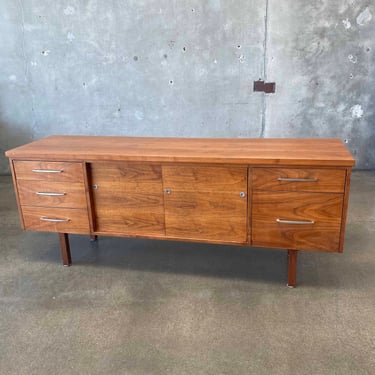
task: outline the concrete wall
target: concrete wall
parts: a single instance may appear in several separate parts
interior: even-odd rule
[[[2,155],[6,149],[52,134],[82,134],[208,137],[338,137],[345,140],[357,159],[357,167],[375,168],[375,70],[374,65],[375,1],[353,0],[282,0],[157,0],[69,0],[65,1],[39,0],[0,0],[0,174],[9,172],[7,162]],[[277,94],[267,95],[252,92],[252,82],[260,78],[277,82]]]
[[[375,24],[375,0],[367,1],[344,0],[284,1],[270,0],[268,18],[267,78],[278,82],[278,90],[275,96],[266,96],[265,137],[338,137],[345,141],[356,159],[358,168],[375,168]]]

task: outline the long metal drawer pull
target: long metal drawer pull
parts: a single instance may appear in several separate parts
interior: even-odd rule
[[[316,223],[313,221],[303,221],[287,220],[278,218],[277,217],[276,222],[285,224],[289,224],[306,225],[312,225]]]
[[[41,217],[40,219],[41,221],[54,222],[58,223],[63,222],[68,222],[71,220],[69,219],[61,219],[55,218]]]
[[[46,196],[62,196],[66,195],[65,191],[64,193],[50,192],[36,192],[37,195]]]
[[[39,173],[61,173],[65,171],[61,169],[61,170],[44,169],[33,169],[32,172]]]
[[[287,178],[279,177],[278,180],[279,181],[297,182],[317,182],[318,180],[318,178]]]

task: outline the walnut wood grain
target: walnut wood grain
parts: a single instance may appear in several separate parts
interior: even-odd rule
[[[21,205],[37,206],[42,207],[78,208],[84,209],[87,205],[84,184],[82,183],[57,182],[53,181],[40,181],[24,180],[20,179],[18,182],[18,188],[20,201]],[[43,194],[63,194],[65,195],[46,195]],[[37,193],[44,193],[41,195]]]
[[[229,167],[219,167],[191,166],[163,167],[163,180],[165,192],[164,200],[165,204],[166,235],[171,237],[204,239],[243,243],[247,242],[247,168]],[[246,193],[244,197],[239,196],[242,192]],[[174,174],[178,176],[174,179]]]
[[[107,234],[112,233],[121,232],[125,234],[137,234],[135,235],[147,234],[151,236],[156,235],[164,235],[165,233],[164,219],[162,206],[154,207],[145,205],[145,201],[136,208],[131,208],[127,206],[121,205],[121,208],[117,209],[99,210],[96,214],[96,232],[107,233]]]
[[[347,168],[346,173],[346,177],[345,190],[343,203],[342,216],[340,235],[340,239],[339,252],[343,252],[344,246],[345,235],[346,225],[348,207],[349,199],[350,185],[352,170],[351,168]]]
[[[252,187],[254,190],[291,191],[306,191],[313,192],[317,191],[326,192],[334,192],[343,193],[345,184],[346,170],[344,169],[330,169],[308,168],[253,168],[252,179]],[[293,181],[293,179],[300,179],[301,181]],[[314,181],[303,181],[304,180],[316,180]],[[280,182],[279,178],[283,179]]]
[[[63,181],[68,182],[83,182],[83,167],[82,163],[61,162],[35,161],[23,161],[15,160],[14,163],[15,172],[17,180],[29,180],[52,181],[59,182]],[[61,173],[49,173],[33,172],[33,170],[47,170],[51,171],[56,170],[61,170]],[[65,160],[69,158],[69,153],[62,159]]]
[[[10,165],[10,169],[12,176],[13,183],[16,199],[17,203],[18,211],[20,222],[22,229],[25,229],[25,227],[22,213],[20,201],[19,196],[17,180],[15,173],[14,167],[14,163],[12,159],[9,160]]]
[[[89,234],[90,232],[87,210],[48,207],[44,207],[22,206],[22,211],[26,230],[42,231],[64,233],[68,233]],[[41,218],[68,220],[67,222],[56,222],[42,221]]]
[[[104,160],[133,161],[164,162],[195,162],[233,164],[272,165],[333,166],[353,166],[355,161],[340,139],[256,139],[184,138],[115,137],[95,136],[51,136],[5,152],[8,157],[22,159],[62,160],[95,161]]]
[[[298,251],[296,250],[288,250],[288,279],[287,286],[291,288],[292,288],[296,287],[297,279],[297,259]]]
[[[148,184],[160,185],[162,175],[161,166],[157,164],[133,162],[99,162],[91,164],[91,172],[93,183],[95,184],[102,180],[107,181],[111,181],[114,183],[118,182],[122,184],[124,189],[125,188],[130,190],[147,188]]]
[[[214,192],[218,193],[223,192],[228,193],[243,192],[247,193],[247,168],[243,167],[229,166],[231,167],[192,165],[177,164],[173,166],[163,166],[162,170],[163,174],[163,179],[164,189],[168,188],[174,191],[186,191]]]
[[[96,226],[95,222],[94,213],[94,205],[92,193],[92,182],[91,173],[89,165],[90,164],[84,163],[83,173],[84,175],[84,184],[86,199],[87,209],[89,221],[90,231],[91,235],[90,236],[90,241],[95,241],[97,240],[97,236],[92,234],[95,230],[95,226]],[[95,238],[95,240],[92,239]]]
[[[182,238],[189,238],[209,241],[213,240],[217,241],[247,243],[246,217],[247,207],[246,199],[240,198],[238,194],[213,193],[187,192],[176,191],[165,197],[165,205],[166,233],[167,237]]]
[[[343,194],[327,193],[282,192],[253,191],[253,198],[252,223],[252,245],[259,246],[291,249],[318,250],[334,252],[339,251],[339,244],[343,198]],[[299,225],[295,224],[278,223],[277,219],[296,221],[313,221],[314,224]]]
[[[247,219],[247,224],[246,222],[247,230],[247,240],[249,245],[252,245],[252,225],[251,227],[252,219],[252,193],[253,195],[252,178],[253,168],[249,167],[248,170],[248,185],[247,208],[248,206],[247,212],[248,210]]]
[[[65,266],[70,266],[72,262],[71,257],[70,246],[69,241],[69,237],[67,233],[59,233],[59,237],[61,254],[62,259],[64,267]]]
[[[94,204],[95,226],[95,232],[105,232],[109,233],[122,232],[130,234],[136,234],[165,235],[164,216],[164,201],[162,185],[162,174],[160,165],[152,165],[145,163],[92,163],[90,167],[91,181],[95,187],[92,191],[92,195]]]

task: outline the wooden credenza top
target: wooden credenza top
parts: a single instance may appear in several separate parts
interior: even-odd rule
[[[137,137],[101,136],[51,136],[16,148],[6,152],[6,156],[12,158],[21,158],[27,160],[41,159],[46,160],[86,161],[95,160],[167,162],[190,162],[236,164],[256,165],[335,166],[349,167],[354,165],[355,161],[340,139],[290,139],[286,138],[270,139],[260,139],[238,138],[234,139],[222,138],[159,138]]]

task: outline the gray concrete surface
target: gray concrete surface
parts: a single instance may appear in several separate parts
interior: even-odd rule
[[[375,1],[334,0],[320,1],[270,1],[268,16],[269,24],[267,46],[267,80],[278,81],[278,91],[276,95],[266,97],[265,137],[337,137],[346,142],[356,159],[358,168],[375,168],[375,61],[374,57],[375,41]]]
[[[0,0],[0,174],[10,172],[3,154],[6,149],[52,134],[94,134],[161,136],[248,137],[335,137],[347,140],[348,146],[356,156],[359,168],[375,168],[374,62],[375,6],[373,1],[363,0],[278,1],[266,0],[193,0],[189,1],[153,0],[122,1],[70,0],[65,2],[40,0]],[[268,96],[252,92],[253,81],[260,78],[277,82],[277,94]]]
[[[73,374],[177,375],[322,374],[375,374],[375,255],[374,251],[375,219],[375,172],[354,172],[344,254],[301,252],[298,262],[298,286],[295,290],[286,288],[286,253],[278,250],[101,237],[97,243],[91,244],[86,236],[71,236],[73,267],[65,268],[61,265],[57,235],[22,231],[19,226],[15,199],[9,177],[0,177],[0,374],[68,375]]]

